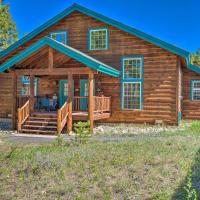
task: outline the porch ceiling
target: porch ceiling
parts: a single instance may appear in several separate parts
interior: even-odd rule
[[[50,47],[58,51],[59,53],[55,53],[58,55],[60,53],[63,54],[65,55],[66,59],[65,61],[68,62],[71,58],[83,64],[92,69],[114,77],[118,77],[120,76],[120,72],[112,67],[105,64],[87,55],[82,52],[75,49],[67,45],[62,44],[58,42],[47,37],[45,37],[31,46],[26,49],[22,52],[13,57],[9,60],[1,65],[0,66],[0,72],[4,72],[4,71],[13,67],[14,65],[19,66],[19,64],[25,63],[26,65],[34,66],[32,61],[26,58],[32,56],[34,61],[34,58],[41,66],[42,62],[44,67],[45,65],[45,61],[44,59],[48,53],[45,47]],[[59,62],[59,56],[54,57],[56,58],[55,62]]]

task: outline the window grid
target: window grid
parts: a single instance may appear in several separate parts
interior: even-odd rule
[[[122,86],[122,109],[127,110],[141,110],[142,108],[142,90],[143,70],[143,58],[141,57],[132,57],[128,58],[124,58],[122,63],[123,65],[123,70],[122,68],[123,73]]]
[[[30,78],[27,76],[22,76],[21,79],[21,96],[30,96]],[[34,96],[37,96],[37,89],[38,85],[37,83],[37,79],[35,79],[34,84]]]
[[[193,81],[192,84],[192,100],[200,100],[200,81]]]
[[[124,82],[123,85],[124,98],[123,99],[123,109],[140,109],[140,103],[141,87],[141,83],[139,82]]]
[[[51,38],[61,43],[66,44],[67,44],[67,33],[65,32],[55,32],[51,33]]]
[[[68,96],[68,83],[64,83],[64,96]]]
[[[123,73],[124,79],[127,79],[136,78],[140,79],[142,75],[142,59],[138,58],[134,58],[136,59],[124,59],[124,64],[123,62],[124,70],[124,75]]]
[[[90,30],[90,50],[102,50],[107,49],[107,42],[108,38],[107,29],[100,29],[96,30]]]

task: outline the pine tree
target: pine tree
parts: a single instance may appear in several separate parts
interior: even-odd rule
[[[200,66],[200,49],[198,49],[196,53],[191,54],[191,60],[192,64],[199,66]]]
[[[0,0],[0,51],[8,47],[12,44],[17,41],[18,37],[18,35],[15,22],[13,21],[10,13],[10,9],[9,5],[4,5],[2,4],[2,0]]]

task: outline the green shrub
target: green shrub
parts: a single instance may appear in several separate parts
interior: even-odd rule
[[[184,186],[185,198],[185,199],[190,200],[197,200],[197,193],[195,189],[193,188],[192,183],[192,173],[190,170],[186,181],[186,185]]]
[[[59,135],[55,140],[53,143],[54,146],[63,146],[67,145],[67,143],[61,135]]]
[[[75,137],[75,141],[82,144],[88,142],[90,135],[91,137],[90,130],[90,122],[88,121],[86,122],[78,122],[74,124]]]
[[[189,128],[192,132],[200,133],[200,121],[192,121]]]

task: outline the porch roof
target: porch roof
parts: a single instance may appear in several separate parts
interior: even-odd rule
[[[120,76],[120,72],[112,67],[105,64],[89,56],[84,53],[69,46],[56,41],[47,37],[44,37],[44,38],[40,40],[12,58],[6,62],[1,65],[0,66],[0,73],[12,67],[19,62],[32,54],[36,52],[43,47],[46,46],[52,47],[54,49],[78,61],[84,64],[90,68],[111,76],[115,77],[119,77]]]

